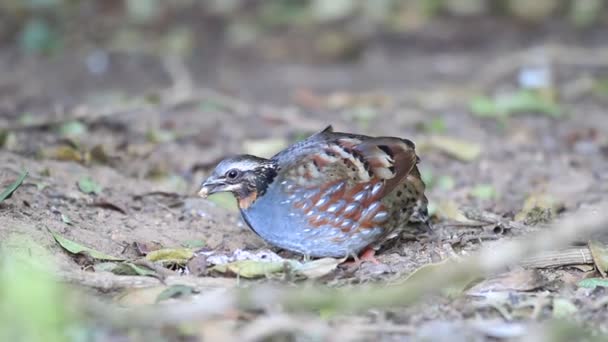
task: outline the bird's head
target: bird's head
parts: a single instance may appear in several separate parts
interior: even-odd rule
[[[240,155],[238,156],[225,159],[218,164],[212,173],[202,184],[199,193],[200,196],[204,198],[212,194],[220,192],[231,192],[236,198],[241,209],[246,209],[260,196],[264,194],[268,186],[273,180],[277,173],[277,165],[271,160],[257,157],[250,155]]]

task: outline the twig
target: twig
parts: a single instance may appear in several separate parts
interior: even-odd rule
[[[593,259],[589,248],[585,246],[586,247],[563,249],[565,250],[549,251],[543,252],[534,256],[526,258],[520,262],[521,266],[532,268],[547,268],[571,265],[590,264],[594,264]]]
[[[164,284],[168,286],[180,284],[190,286],[200,291],[222,288],[229,289],[236,286],[236,280],[229,278],[218,278],[168,275],[162,283],[158,278],[135,276],[120,276],[109,273],[101,272],[88,272],[80,271],[59,271],[58,278],[65,282],[90,287],[105,292],[135,288],[141,288],[159,286]]]

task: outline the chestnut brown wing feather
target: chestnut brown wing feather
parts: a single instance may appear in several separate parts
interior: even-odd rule
[[[299,155],[290,154],[292,163],[283,163],[285,179],[289,182],[285,192],[297,193],[299,200],[294,202],[294,207],[305,213],[311,226],[318,227],[329,224],[346,232],[353,232],[363,228],[369,228],[381,226],[387,222],[389,213],[381,200],[406,179],[415,168],[418,159],[412,142],[396,138],[368,138],[344,136],[333,134],[333,138],[315,142],[302,148],[306,152]]]

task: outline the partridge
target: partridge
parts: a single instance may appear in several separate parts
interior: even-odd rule
[[[263,239],[272,245],[311,257],[342,257],[355,256],[363,251],[372,251],[387,240],[395,236],[412,222],[428,222],[427,199],[424,194],[425,186],[417,167],[419,161],[413,141],[394,137],[377,137],[335,132],[330,125],[326,129],[290,146],[269,159],[248,155],[241,155],[225,159],[218,164],[212,174],[202,184],[199,194],[203,197],[219,192],[231,192],[236,197],[242,216],[250,228]]]

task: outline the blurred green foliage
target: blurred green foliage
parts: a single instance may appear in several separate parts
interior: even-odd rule
[[[429,21],[446,17],[499,16],[533,22],[541,22],[551,18],[567,22],[576,27],[586,27],[597,24],[606,16],[606,0],[371,0],[274,0],[258,1],[236,0],[209,0],[205,1],[187,0],[162,1],[158,0],[89,0],[85,1],[63,0],[5,0],[0,3],[0,18],[10,18],[10,28],[5,35],[17,42],[25,53],[47,54],[60,50],[73,35],[84,34],[88,30],[110,42],[132,31],[149,31],[166,44],[153,50],[158,52],[174,48],[181,54],[184,47],[189,47],[192,35],[204,34],[196,30],[197,22],[209,21],[224,25],[228,40],[234,39],[236,44],[255,40],[255,36],[267,30],[287,29],[313,33],[326,27],[335,30],[338,22],[341,30],[365,35],[378,32],[402,32],[420,28]],[[144,40],[139,37],[133,40],[144,44]],[[101,33],[94,27],[97,22],[100,26]],[[107,22],[120,24],[107,26]],[[177,33],[179,37],[171,37]]]
[[[45,341],[54,342],[67,341],[71,325],[75,327],[78,321],[70,312],[69,306],[66,302],[65,289],[50,276],[54,266],[49,262],[52,258],[45,249],[36,244],[26,236],[14,235],[3,241],[0,251],[0,341],[19,341],[28,342]]]

